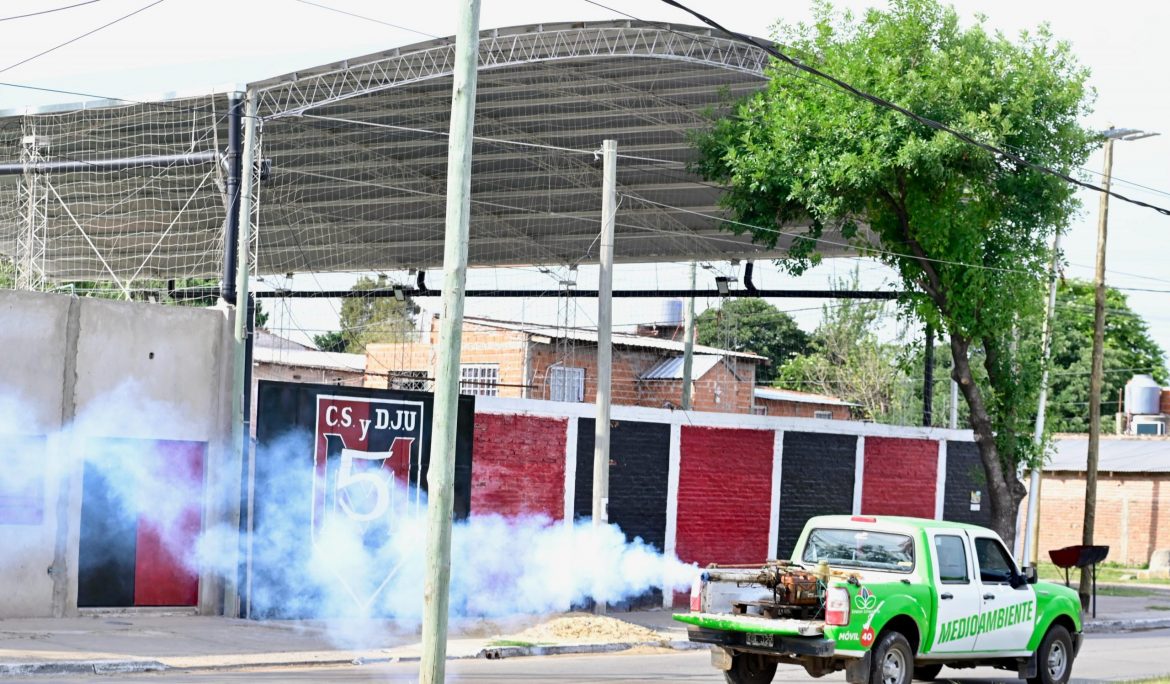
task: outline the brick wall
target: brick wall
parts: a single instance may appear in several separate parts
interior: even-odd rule
[[[555,520],[563,518],[564,506],[565,448],[567,420],[514,415],[502,415],[481,413],[476,416],[474,436],[471,505],[473,514],[496,513],[508,516],[539,514]]]
[[[864,446],[864,474],[861,513],[871,515],[901,515],[934,519],[936,507],[936,487],[939,445],[937,441],[899,438],[867,437]]]
[[[786,431],[783,438],[781,490],[779,510],[777,558],[789,558],[807,519],[817,515],[852,513],[855,481],[856,443],[857,437],[849,435]]]
[[[1170,473],[1111,474],[1102,472],[1099,476],[1094,534],[1094,543],[1111,547],[1107,560],[1132,565],[1146,564],[1155,549],[1170,548]],[[1048,550],[1081,543],[1084,510],[1085,478],[1084,473],[1046,473],[1042,481],[1040,523],[1038,546],[1041,559],[1047,559]],[[1023,510],[1027,505],[1027,499],[1020,505]]]
[[[774,432],[766,430],[726,429],[683,426],[681,432],[677,519],[676,554],[685,562],[697,562],[701,567],[711,563],[756,563],[765,561],[771,554],[768,543]]]

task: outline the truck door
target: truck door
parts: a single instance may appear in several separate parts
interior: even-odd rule
[[[974,578],[967,537],[959,530],[936,530],[929,533],[935,561],[933,565],[933,582],[938,599],[934,628],[934,636],[929,654],[943,653],[950,654],[973,652],[977,637],[966,628],[971,616],[979,616],[981,600],[980,588]]]
[[[1023,583],[1017,589],[1011,586],[1013,576],[1019,576],[1014,562],[998,538],[984,536],[973,536],[981,599],[981,616],[976,630],[978,635],[975,646],[976,650],[982,652],[1019,652],[1026,651],[1036,617],[1036,601],[1033,585]]]

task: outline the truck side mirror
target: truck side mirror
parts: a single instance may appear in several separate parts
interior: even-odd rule
[[[1024,576],[1027,584],[1036,584],[1038,581],[1038,571],[1036,566],[1032,565],[1025,567]]]
[[[1021,574],[1013,572],[1009,580],[1010,586],[1015,589],[1019,589],[1027,584],[1034,584],[1038,581],[1037,571],[1035,566],[1025,566]]]

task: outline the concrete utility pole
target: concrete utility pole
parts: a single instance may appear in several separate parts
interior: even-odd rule
[[[478,62],[480,0],[459,0],[459,8],[449,141],[443,285],[438,367],[436,373],[430,460],[427,476],[428,490],[426,567],[421,647],[420,684],[444,683],[449,604],[450,555],[460,371],[461,343],[469,235],[472,150]]]
[[[690,410],[692,401],[693,363],[693,357],[695,337],[695,298],[692,294],[688,299],[687,307],[684,318],[684,348],[683,381],[681,404],[682,410]],[[696,287],[696,263],[692,261],[690,265],[690,272],[691,290],[694,291]]]
[[[1057,286],[1057,274],[1059,261],[1061,233],[1057,230],[1053,239],[1049,290],[1042,332],[1042,373],[1033,441],[1038,447],[1042,444],[1045,426],[1052,330]],[[1024,565],[1038,566],[1038,528],[1042,465],[1038,463],[1033,467],[1030,478],[1023,553]]]
[[[1104,309],[1106,295],[1105,282],[1108,205],[1114,140],[1134,140],[1158,134],[1131,129],[1118,129],[1111,126],[1101,134],[1105,140],[1103,189],[1100,201],[1095,280],[1094,329],[1089,398],[1090,419],[1086,473],[1086,484],[1082,544],[1093,545],[1100,436],[1100,405],[1103,380]],[[1083,608],[1087,607],[1091,589],[1090,573],[1081,571],[1079,591]]]
[[[258,109],[257,94],[249,89],[246,100],[240,186],[238,226],[238,242],[236,246],[236,275],[234,325],[234,357],[232,403],[232,435],[234,456],[229,477],[232,484],[230,491],[237,493],[227,503],[230,528],[238,531],[241,513],[239,492],[242,486],[242,466],[246,452],[245,445],[250,436],[245,429],[250,417],[245,414],[245,393],[251,391],[246,382],[247,372],[247,318],[249,295],[249,259],[251,236]],[[233,571],[225,580],[224,597],[224,615],[239,616],[240,601],[237,572]],[[238,539],[235,548],[238,553]]]
[[[593,471],[592,526],[598,528],[608,523],[608,506],[610,442],[611,365],[612,361],[612,289],[616,204],[616,140],[604,140],[602,145],[603,169],[602,220],[600,243],[600,265],[598,299],[598,338],[595,440]],[[606,610],[605,602],[595,599],[595,613],[604,614]]]

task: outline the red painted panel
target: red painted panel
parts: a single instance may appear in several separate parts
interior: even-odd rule
[[[682,426],[681,436],[676,539],[676,553],[684,562],[712,563],[755,563],[765,561],[771,552],[768,547],[774,431]]]
[[[900,515],[933,519],[935,515],[938,455],[938,441],[900,438],[865,437],[864,474],[861,513],[869,515]]]
[[[516,415],[477,413],[475,419],[472,467],[471,514],[496,513],[510,516],[540,514],[555,520],[563,519],[567,420]]]
[[[182,557],[194,550],[200,530],[206,442],[156,441],[148,457],[153,461],[147,466],[148,480],[154,483],[165,482],[167,489],[146,498],[147,509],[141,513],[138,521],[134,589],[134,606],[196,606],[198,594],[198,572],[182,563]]]

